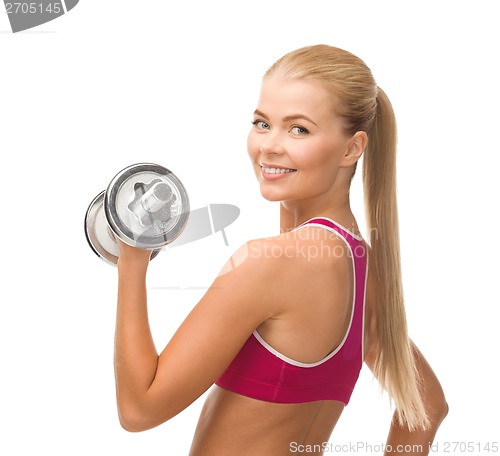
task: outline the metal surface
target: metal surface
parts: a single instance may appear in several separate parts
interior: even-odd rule
[[[96,255],[107,263],[116,266],[118,260],[120,249],[115,237],[108,224],[106,218],[103,205],[105,191],[102,191],[93,199],[88,208],[85,216],[84,227],[86,238],[89,245]],[[156,249],[151,252],[151,259],[157,256],[161,249]]]
[[[169,170],[159,165],[147,163],[142,163],[127,167],[116,175],[110,183],[104,195],[104,208],[107,221],[113,232],[124,242],[132,246],[147,249],[159,248],[175,240],[181,233],[187,222],[189,214],[189,201],[187,193],[179,179]]]
[[[108,264],[117,265],[120,249],[117,238],[129,245],[151,251],[151,259],[160,252],[160,248],[174,241],[184,231],[189,215],[189,201],[187,193],[179,179],[169,170],[159,165],[148,163],[140,163],[125,168],[114,177],[106,190],[98,194],[91,202],[86,212],[84,225],[86,238],[92,250]]]
[[[119,254],[119,247],[110,229],[105,216],[103,208],[104,196],[105,191],[101,191],[91,202],[87,210],[85,218],[85,232],[88,243],[94,252],[102,259],[108,263],[116,265]]]

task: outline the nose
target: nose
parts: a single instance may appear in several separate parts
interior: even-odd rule
[[[262,139],[259,145],[259,150],[262,154],[266,155],[270,155],[281,154],[285,152],[285,148],[281,139],[278,135],[271,132],[267,134]]]

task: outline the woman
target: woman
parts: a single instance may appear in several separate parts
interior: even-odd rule
[[[248,141],[248,153],[264,198],[280,202],[280,235],[248,242],[235,253],[196,306],[158,357],[148,323],[145,282],[150,253],[123,245],[118,264],[119,275],[115,357],[117,400],[121,424],[129,431],[141,431],[168,421],[213,386],[202,411],[191,449],[191,455],[282,455],[307,451],[320,455],[352,392],[364,360],[397,406],[387,442],[396,454],[398,444],[423,444],[419,454],[425,454],[448,410],[440,384],[426,361],[408,337],[401,282],[396,195],[396,123],[390,102],[362,61],[346,51],[324,45],[301,48],[282,57],[266,73]],[[349,187],[359,159],[364,153],[363,178],[370,243],[363,241],[349,203]]]

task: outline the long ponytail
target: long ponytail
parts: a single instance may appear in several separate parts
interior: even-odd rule
[[[364,191],[366,217],[372,252],[370,261],[373,268],[376,282],[377,330],[379,349],[375,359],[374,372],[382,388],[386,389],[390,398],[396,403],[396,415],[400,424],[406,423],[410,430],[428,428],[429,422],[420,392],[421,385],[408,333],[403,294],[400,252],[399,229],[396,190],[396,157],[397,133],[395,116],[391,103],[382,89],[378,88],[376,114],[368,134],[369,142],[364,155],[362,172]]]
[[[346,121],[345,133],[352,136],[358,131],[365,131],[368,136],[368,145],[363,156],[363,177],[367,223],[372,251],[370,262],[375,274],[377,287],[376,298],[377,328],[379,350],[376,355],[374,372],[382,388],[386,390],[396,406],[396,413],[400,423],[405,423],[411,430],[428,428],[430,424],[422,397],[419,377],[408,333],[403,297],[396,190],[396,154],[397,134],[395,117],[391,103],[385,94],[377,85],[368,66],[360,59],[347,51],[326,45],[317,45],[302,48],[285,55],[268,70],[265,77],[277,74],[285,80],[300,79],[319,81],[331,92],[333,109]]]

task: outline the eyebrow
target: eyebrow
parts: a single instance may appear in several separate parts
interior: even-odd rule
[[[292,114],[294,115],[289,115],[283,118],[284,123],[292,120],[303,119],[317,126],[318,126],[316,122],[315,122],[307,116],[302,114]],[[268,116],[262,112],[258,110],[254,110],[254,114],[262,117],[267,120],[270,120]]]

